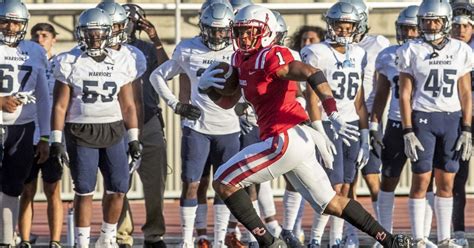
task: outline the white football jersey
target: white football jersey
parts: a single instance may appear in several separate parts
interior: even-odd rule
[[[474,66],[471,71],[471,79],[472,93],[472,97],[474,100]],[[469,40],[469,45],[471,48],[474,54],[474,38],[471,38],[470,42]],[[473,100],[472,104],[473,110],[474,108],[474,102]],[[474,110],[472,115],[474,116]]]
[[[46,71],[48,63],[45,50],[35,42],[22,40],[16,47],[10,47],[6,45],[0,45],[0,67],[2,80],[0,90],[0,96],[8,96],[18,92],[32,92],[36,99],[36,104],[32,104],[20,105],[14,113],[8,113],[6,112],[2,113],[4,125],[20,125],[35,121],[38,113],[40,131],[41,135],[49,135],[50,129],[50,111],[51,107],[48,95],[48,88],[46,78]]]
[[[55,64],[54,73],[56,80],[69,85],[72,89],[70,104],[66,118],[66,122],[71,123],[86,123],[90,124],[99,123],[109,123],[118,121],[122,119],[121,109],[118,100],[118,96],[121,87],[135,79],[136,73],[134,60],[129,58],[125,60],[126,53],[111,52],[107,48],[108,54],[103,62],[97,62],[84,52],[80,53],[75,49],[72,50],[61,54],[56,57]]]
[[[363,81],[365,98],[367,109],[369,113],[371,112],[373,103],[375,96],[375,90],[376,78],[374,78],[375,70],[375,63],[377,56],[382,50],[390,45],[390,43],[388,39],[381,35],[366,35],[357,45],[363,48],[367,53],[367,65],[364,71],[364,77]]]
[[[356,45],[349,45],[349,48],[346,54],[342,54],[335,50],[326,42],[309,45],[303,48],[301,52],[303,61],[308,64],[320,69],[325,75],[332,90],[336,103],[339,112],[344,121],[349,122],[358,120],[359,118],[355,108],[354,101],[358,92],[362,85],[362,80],[363,71],[367,63],[365,50]],[[351,66],[343,68],[342,64],[346,61],[350,61]],[[322,110],[322,121],[328,120],[326,113]]]
[[[196,37],[181,41],[176,47],[170,60],[164,63],[154,71],[150,77],[150,81],[153,81],[154,75],[158,73],[164,76],[167,81],[182,73],[186,73],[190,80],[191,84],[191,104],[200,108],[201,112],[201,117],[195,121],[185,119],[183,125],[201,133],[215,135],[235,133],[240,131],[239,121],[237,116],[232,108],[227,110],[221,108],[214,103],[206,94],[202,94],[198,92],[198,84],[200,75],[204,72],[207,67],[214,62],[218,61],[230,63],[230,58],[234,51],[232,45],[220,51],[214,51],[208,48],[202,41],[200,35]]]
[[[381,51],[377,57],[375,65],[375,69],[379,74],[384,75],[388,79],[390,83],[391,95],[390,100],[388,117],[390,120],[401,121],[400,113],[399,100],[399,75],[396,63],[396,51],[401,46],[397,45],[393,45]]]
[[[458,94],[458,88],[457,84],[459,78],[472,70],[473,64],[473,56],[472,49],[464,42],[451,38],[441,50],[436,50],[437,56],[433,56],[435,51],[431,45],[420,39],[419,40],[407,42],[397,50],[398,64],[399,71],[409,74],[414,78],[414,91],[412,103],[413,110],[427,112],[453,112],[462,110]]]
[[[124,53],[124,55],[119,57],[125,60],[128,60],[133,59],[135,65],[134,69],[135,68],[133,77],[136,79],[140,78],[146,71],[147,69],[147,63],[145,55],[137,48],[134,46],[127,44],[122,44],[119,50],[117,50],[109,49],[110,53]],[[125,61],[117,61],[117,63],[128,63]]]

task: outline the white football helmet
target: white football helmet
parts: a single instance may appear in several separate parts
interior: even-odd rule
[[[432,41],[448,36],[450,32],[451,28],[452,14],[452,10],[450,4],[445,0],[423,0],[419,8],[417,16],[418,20],[419,30],[424,40],[428,41]],[[425,28],[423,20],[426,19],[440,19],[443,21],[443,25],[440,30],[429,30]]]
[[[13,45],[17,44],[24,39],[25,35],[27,31],[27,26],[30,15],[24,3],[18,0],[4,0],[0,2],[0,21],[5,23],[10,22],[18,22],[21,26],[20,30],[14,33],[11,33],[7,30],[0,30],[0,42],[6,45]]]
[[[398,43],[401,44],[413,39],[418,38],[416,37],[410,37],[405,34],[404,34],[402,29],[404,26],[408,26],[418,28],[418,22],[417,15],[419,7],[415,5],[411,5],[403,9],[399,14],[397,19],[395,23],[396,29],[396,38]]]
[[[264,47],[267,47],[273,44],[277,33],[277,20],[271,10],[259,5],[248,5],[240,10],[235,17],[232,26],[232,37],[234,40],[234,44],[237,49],[246,53],[253,53]],[[249,38],[251,42],[249,45],[243,44],[240,37],[239,37],[241,29],[253,29]]]
[[[96,6],[96,8],[102,9],[108,14],[112,21],[113,25],[120,25],[120,30],[113,32],[111,39],[109,42],[109,46],[115,46],[118,44],[126,43],[127,39],[127,34],[125,29],[128,25],[128,14],[124,8],[119,4],[115,2],[111,1],[103,1]]]
[[[92,57],[97,57],[102,55],[106,53],[105,49],[108,45],[112,34],[112,21],[109,16],[104,10],[98,8],[86,9],[88,10],[83,11],[79,17],[75,32],[76,38],[81,46],[84,46],[88,55]]]
[[[218,3],[213,3],[204,10],[201,14],[200,19],[199,26],[201,30],[201,36],[204,43],[211,49],[215,51],[221,50],[225,48],[231,44],[230,33],[231,33],[230,28],[231,23],[234,19],[233,11],[226,4]],[[222,36],[219,36],[218,33],[226,33]]]
[[[356,37],[359,33],[359,24],[361,20],[359,15],[355,6],[349,3],[345,2],[337,2],[327,11],[326,16],[327,30],[328,30],[326,35],[329,42],[335,43],[343,45],[349,44],[354,42]],[[337,34],[335,28],[336,24],[341,22],[346,23],[351,23],[353,24],[351,33],[347,36],[341,36]]]
[[[275,39],[275,43],[283,46],[288,33],[288,27],[283,17],[280,13],[276,11],[272,11],[275,16],[277,20],[277,30],[276,28],[277,35]]]

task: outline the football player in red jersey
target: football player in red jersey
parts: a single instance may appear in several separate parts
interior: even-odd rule
[[[393,235],[387,231],[356,201],[336,195],[322,167],[317,161],[314,146],[318,148],[325,166],[331,167],[333,158],[322,135],[303,123],[307,122],[308,117],[303,108],[296,100],[297,82],[305,80],[321,99],[323,107],[330,119],[335,130],[340,136],[350,139],[357,139],[359,135],[355,128],[340,119],[331,90],[323,73],[314,67],[294,60],[288,48],[274,44],[276,20],[271,11],[258,5],[250,5],[240,10],[236,16],[233,25],[234,44],[237,50],[232,57],[232,65],[238,69],[240,86],[247,101],[252,104],[258,117],[261,142],[249,146],[238,153],[218,169],[214,177],[213,187],[229,208],[234,216],[256,237],[261,247],[286,247],[283,241],[273,237],[268,231],[254,210],[249,197],[243,188],[249,185],[266,181],[284,174],[317,212],[339,216],[376,239],[385,247],[412,247],[412,238],[402,235]],[[224,88],[225,79],[215,76],[223,71],[211,65],[200,78],[199,88],[204,91],[211,87]],[[224,98],[215,98],[216,104]]]

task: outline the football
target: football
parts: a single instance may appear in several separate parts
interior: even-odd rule
[[[223,96],[232,96],[236,94],[240,89],[239,84],[238,71],[229,64],[224,62],[220,62],[215,68],[216,69],[222,69],[223,73],[216,74],[216,77],[218,77],[226,79],[226,81],[223,89],[214,88],[214,90],[218,93]]]

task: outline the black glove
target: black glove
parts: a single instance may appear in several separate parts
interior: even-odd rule
[[[240,123],[241,133],[242,135],[246,135],[250,133],[254,127],[245,117],[240,117],[239,119]]]
[[[236,104],[234,108],[235,113],[239,116],[241,116],[245,114],[246,112],[246,110],[249,106],[249,104],[245,102],[240,102]]]
[[[370,146],[371,144],[373,154],[378,158],[382,158],[381,157],[382,148],[383,150],[385,147],[383,143],[383,138],[381,132],[373,130],[370,130]]]
[[[180,115],[190,120],[198,120],[201,115],[201,110],[197,107],[191,104],[183,103],[177,103],[175,110],[175,113]]]
[[[58,142],[52,142],[50,146],[50,158],[53,160],[50,160],[54,163],[58,163],[60,166],[64,166],[64,165],[68,166],[69,162],[69,158],[67,153],[63,144]]]
[[[137,140],[135,140],[128,143],[129,148],[128,150],[130,157],[131,155],[132,160],[136,160],[135,161],[140,159],[142,155],[142,149],[139,141]]]

